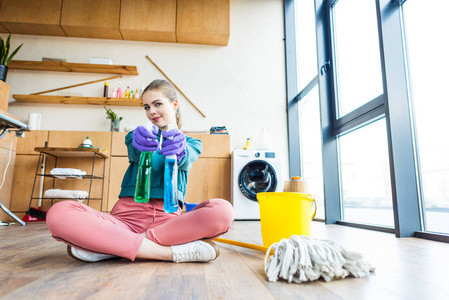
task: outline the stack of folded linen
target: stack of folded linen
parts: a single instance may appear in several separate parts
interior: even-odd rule
[[[56,177],[61,179],[72,178],[76,178],[81,179],[87,173],[84,171],[79,170],[81,169],[65,168],[55,168],[50,171],[50,174]]]
[[[83,199],[87,198],[89,194],[87,191],[75,190],[70,190],[52,189],[48,189],[50,190],[46,190],[44,194],[44,198],[53,198],[74,199],[78,199],[79,203],[83,201]]]

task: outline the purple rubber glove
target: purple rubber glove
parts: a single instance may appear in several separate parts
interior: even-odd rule
[[[159,143],[157,137],[158,129],[159,128],[153,125],[151,131],[149,131],[143,126],[138,126],[133,132],[133,146],[140,151],[155,151],[158,149]]]
[[[186,137],[184,133],[178,129],[173,129],[169,131],[163,131],[162,134],[164,140],[161,145],[162,149],[160,151],[161,154],[165,156],[175,154],[177,155],[177,162],[179,163],[186,154]]]

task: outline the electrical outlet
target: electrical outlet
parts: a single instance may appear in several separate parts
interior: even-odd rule
[[[15,132],[17,137],[20,138],[24,138],[25,136],[25,131],[17,131]]]

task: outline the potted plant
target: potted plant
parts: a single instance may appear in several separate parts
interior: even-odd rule
[[[110,109],[106,108],[106,106],[104,106],[104,107],[106,111],[106,119],[110,119],[111,121],[111,131],[117,131],[118,133],[120,126],[120,122],[123,118],[122,117],[118,117],[117,114]]]
[[[0,80],[5,81],[6,79],[8,69],[7,65],[11,60],[17,53],[19,51],[23,44],[19,45],[9,56],[10,48],[10,41],[11,35],[10,33],[6,41],[6,43],[0,36]]]

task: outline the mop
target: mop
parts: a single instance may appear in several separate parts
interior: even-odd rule
[[[336,279],[345,278],[348,276],[358,277],[365,277],[376,270],[371,264],[363,260],[363,255],[357,252],[349,251],[338,244],[330,240],[323,240],[315,239],[302,235],[293,235],[288,239],[284,239],[267,247],[256,245],[220,238],[215,239],[215,241],[266,252],[264,269],[268,280],[275,283],[278,279],[283,279],[289,282],[299,283],[317,280],[322,277],[326,282]]]

